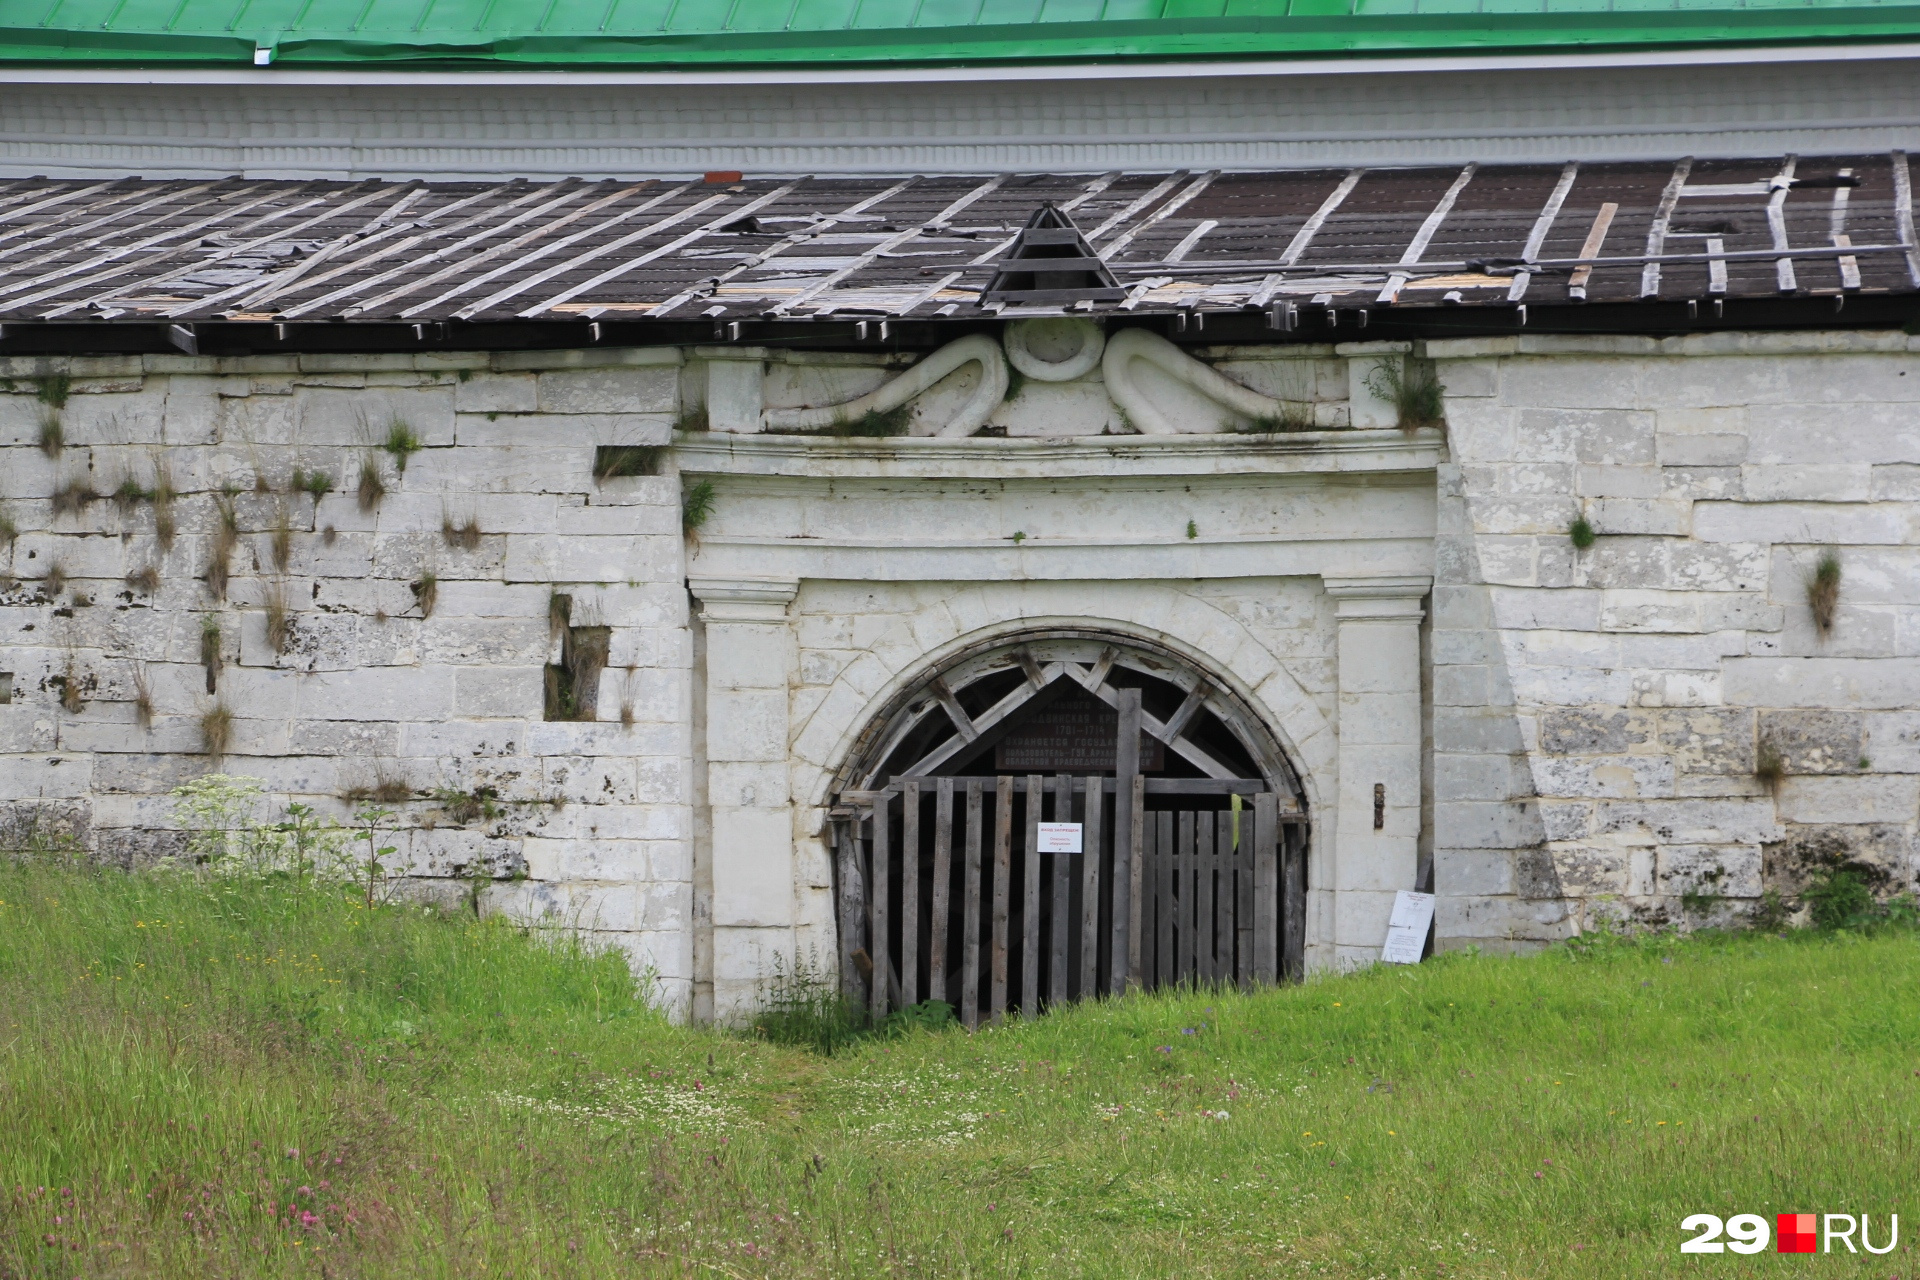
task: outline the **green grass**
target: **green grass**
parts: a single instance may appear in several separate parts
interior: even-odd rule
[[[1095,1004],[977,1034],[915,1028],[815,1049],[668,1025],[647,1009],[623,962],[460,913],[354,903],[348,891],[295,892],[284,883],[92,874],[41,862],[0,870],[0,1276],[979,1276],[1639,1276],[1818,1269],[1822,1275],[1909,1274],[1893,1259],[1681,1258],[1679,1221],[1690,1213],[1865,1212],[1910,1212],[1920,1060],[1920,946],[1912,932],[1725,937],[1598,947],[1523,960],[1463,956],[1252,995],[1208,991]]]

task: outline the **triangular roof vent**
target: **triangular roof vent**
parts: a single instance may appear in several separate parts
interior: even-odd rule
[[[981,304],[1062,306],[1091,301],[1118,301],[1127,296],[1103,261],[1098,258],[1069,215],[1049,201],[1036,210],[998,265],[995,275],[982,294]]]

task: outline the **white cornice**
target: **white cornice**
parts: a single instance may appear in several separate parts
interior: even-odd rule
[[[1269,435],[1097,436],[1038,439],[913,437],[870,439],[685,432],[674,437],[674,456],[682,473],[797,480],[873,479],[984,480],[1317,474],[1349,472],[1386,473],[1431,471],[1442,459],[1444,436],[1436,429],[1411,432],[1395,430],[1338,430]]]
[[[1733,46],[1698,49],[1390,57],[1313,58],[1168,62],[1085,62],[1069,65],[998,65],[848,68],[786,67],[698,70],[583,70],[551,71],[350,69],[232,68],[0,67],[0,84],[300,87],[339,86],[479,87],[620,86],[659,88],[681,86],[914,84],[1049,81],[1118,81],[1386,75],[1654,67],[1661,68],[1910,60],[1920,58],[1920,42],[1769,47]]]

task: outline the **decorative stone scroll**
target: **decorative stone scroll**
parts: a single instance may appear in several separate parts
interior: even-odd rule
[[[981,382],[953,417],[933,434],[948,437],[967,437],[979,429],[1004,399],[1009,383],[1001,345],[989,336],[974,334],[947,344],[872,392],[844,404],[802,409],[777,409],[766,411],[767,431],[816,431],[859,419],[871,413],[885,413],[906,404],[970,362],[980,364]]]
[[[1288,403],[1252,391],[1183,352],[1175,344],[1144,329],[1124,329],[1107,340],[1101,367],[1109,394],[1140,433],[1156,435],[1210,432],[1219,429],[1211,424],[1183,431],[1144,395],[1132,379],[1132,362],[1143,360],[1188,387],[1240,415],[1254,420],[1281,418],[1289,408]]]

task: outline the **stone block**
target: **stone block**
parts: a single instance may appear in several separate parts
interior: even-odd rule
[[[713,812],[713,918],[716,925],[785,925],[793,918],[792,840],[788,810],[781,808],[729,808],[716,806]]]
[[[1909,824],[1848,823],[1792,827],[1781,839],[1763,846],[1762,876],[1765,887],[1793,896],[1803,892],[1816,875],[1841,866],[1865,874],[1877,892],[1886,893],[1918,889]]]
[[[1699,593],[1657,590],[1615,589],[1602,591],[1599,616],[1603,630],[1642,633],[1693,633],[1701,630],[1702,597]]]
[[[1872,770],[1879,772],[1920,773],[1920,711],[1867,712],[1862,718],[1866,736],[1862,752],[1870,758]]]
[[[1824,709],[1763,710],[1758,717],[1758,739],[1780,755],[1789,774],[1854,774],[1858,769],[1860,760],[1866,757],[1866,733],[1863,713]]]
[[[1665,477],[1661,466],[1649,465],[1638,466],[1582,465],[1578,467],[1577,486],[1573,491],[1582,496],[1595,498],[1658,499],[1664,495]],[[1558,492],[1569,492],[1563,486]]]
[[[1495,753],[1517,752],[1524,748],[1518,722],[1510,708],[1455,708],[1436,706],[1432,713],[1435,749],[1440,752]]]
[[[1681,671],[1665,670],[1635,670],[1630,673],[1631,705],[1645,708],[1718,706],[1724,703],[1721,672],[1714,670]]]
[[[1470,666],[1436,666],[1432,673],[1434,705],[1475,707],[1487,705],[1489,698],[1488,671],[1485,666],[1474,665]]]
[[[1916,514],[1904,503],[1730,502],[1695,503],[1693,536],[1704,542],[1770,542],[1790,535],[1794,541],[1809,544],[1878,544],[1901,545],[1915,539]]]
[[[1873,467],[1869,496],[1875,501],[1920,501],[1920,464],[1886,464]]]
[[[1762,887],[1762,852],[1758,845],[1739,844],[1735,845],[1665,845],[1657,850],[1656,873],[1656,892],[1677,895],[1691,892],[1729,898],[1754,898],[1760,895]]]
[[[1920,663],[1899,659],[1750,657],[1728,659],[1724,665],[1724,692],[1729,704],[1749,706],[1903,710],[1920,705]]]
[[[1448,849],[1437,852],[1435,866],[1435,887],[1437,892],[1450,896],[1468,895],[1479,896],[1509,894],[1515,891],[1515,854],[1508,850]]]
[[[1656,450],[1661,464],[1669,468],[1726,468],[1737,467],[1747,460],[1749,443],[1744,435],[1692,434],[1662,434],[1657,436]],[[1740,496],[1736,493],[1719,496]]]
[[[1576,590],[1513,588],[1495,586],[1487,588],[1494,625],[1509,630],[1549,629],[1579,631],[1599,631],[1600,592]]]
[[[1651,837],[1651,843],[1763,843],[1780,837],[1770,798],[1722,799],[1679,798],[1663,800],[1602,800],[1595,807],[1593,830],[1595,834]]]
[[[1443,799],[1434,805],[1435,840],[1447,846],[1490,849],[1533,847],[1546,837],[1535,806],[1527,802],[1450,802]]]
[[[1784,608],[1771,603],[1762,595],[1751,593],[1730,594],[1714,593],[1702,597],[1701,616],[1702,629],[1708,631],[1742,630],[1768,632],[1779,631],[1784,623]]]
[[[1532,778],[1536,794],[1543,798],[1569,798],[1621,799],[1667,797],[1673,795],[1675,770],[1672,757],[1650,755],[1623,755],[1591,757],[1535,757],[1532,762]]]
[[[1870,774],[1846,777],[1788,776],[1777,787],[1776,804],[1782,821],[1797,823],[1893,823],[1910,824],[1920,817],[1920,776]]]
[[[1515,756],[1450,754],[1436,756],[1433,763],[1435,793],[1451,799],[1505,801],[1531,794],[1530,782]]]
[[[1744,496],[1739,468],[1731,466],[1693,465],[1673,465],[1662,468],[1662,497],[1677,500],[1738,500]]]
[[[539,407],[543,412],[583,414],[672,413],[678,399],[678,372],[674,366],[642,366],[540,372],[537,377]]]
[[[1674,544],[1672,539],[1615,535],[1601,537],[1585,555],[1588,585],[1601,588],[1662,589],[1670,587],[1670,553]]]
[[[1601,498],[1591,503],[1591,519],[1597,531],[1604,535],[1685,535],[1690,531],[1692,506],[1691,502],[1659,499],[1651,500],[1631,498]]]
[[[1742,492],[1747,501],[1794,501],[1865,502],[1871,497],[1871,467],[1865,463],[1819,465],[1818,463],[1748,465],[1741,468]]]
[[[1646,712],[1605,708],[1557,708],[1543,712],[1540,718],[1540,749],[1554,755],[1612,755],[1623,754],[1654,741],[1654,718]]]
[[[1718,708],[1687,708],[1657,714],[1658,742],[1662,749],[1671,753],[1681,773],[1750,776],[1755,765],[1753,713],[1748,709]]]
[[[451,671],[453,686],[453,715],[465,718],[484,718],[541,719],[544,709],[544,665],[513,668],[469,667]]]
[[[482,374],[457,384],[454,391],[454,410],[460,414],[513,413],[534,413],[538,407],[535,378],[528,374]]]
[[[1581,846],[1529,851],[1520,855],[1520,874],[1517,878],[1516,890],[1522,898],[1539,900],[1566,897],[1588,897],[1629,892],[1632,875],[1632,856],[1628,851],[1617,848]]]

